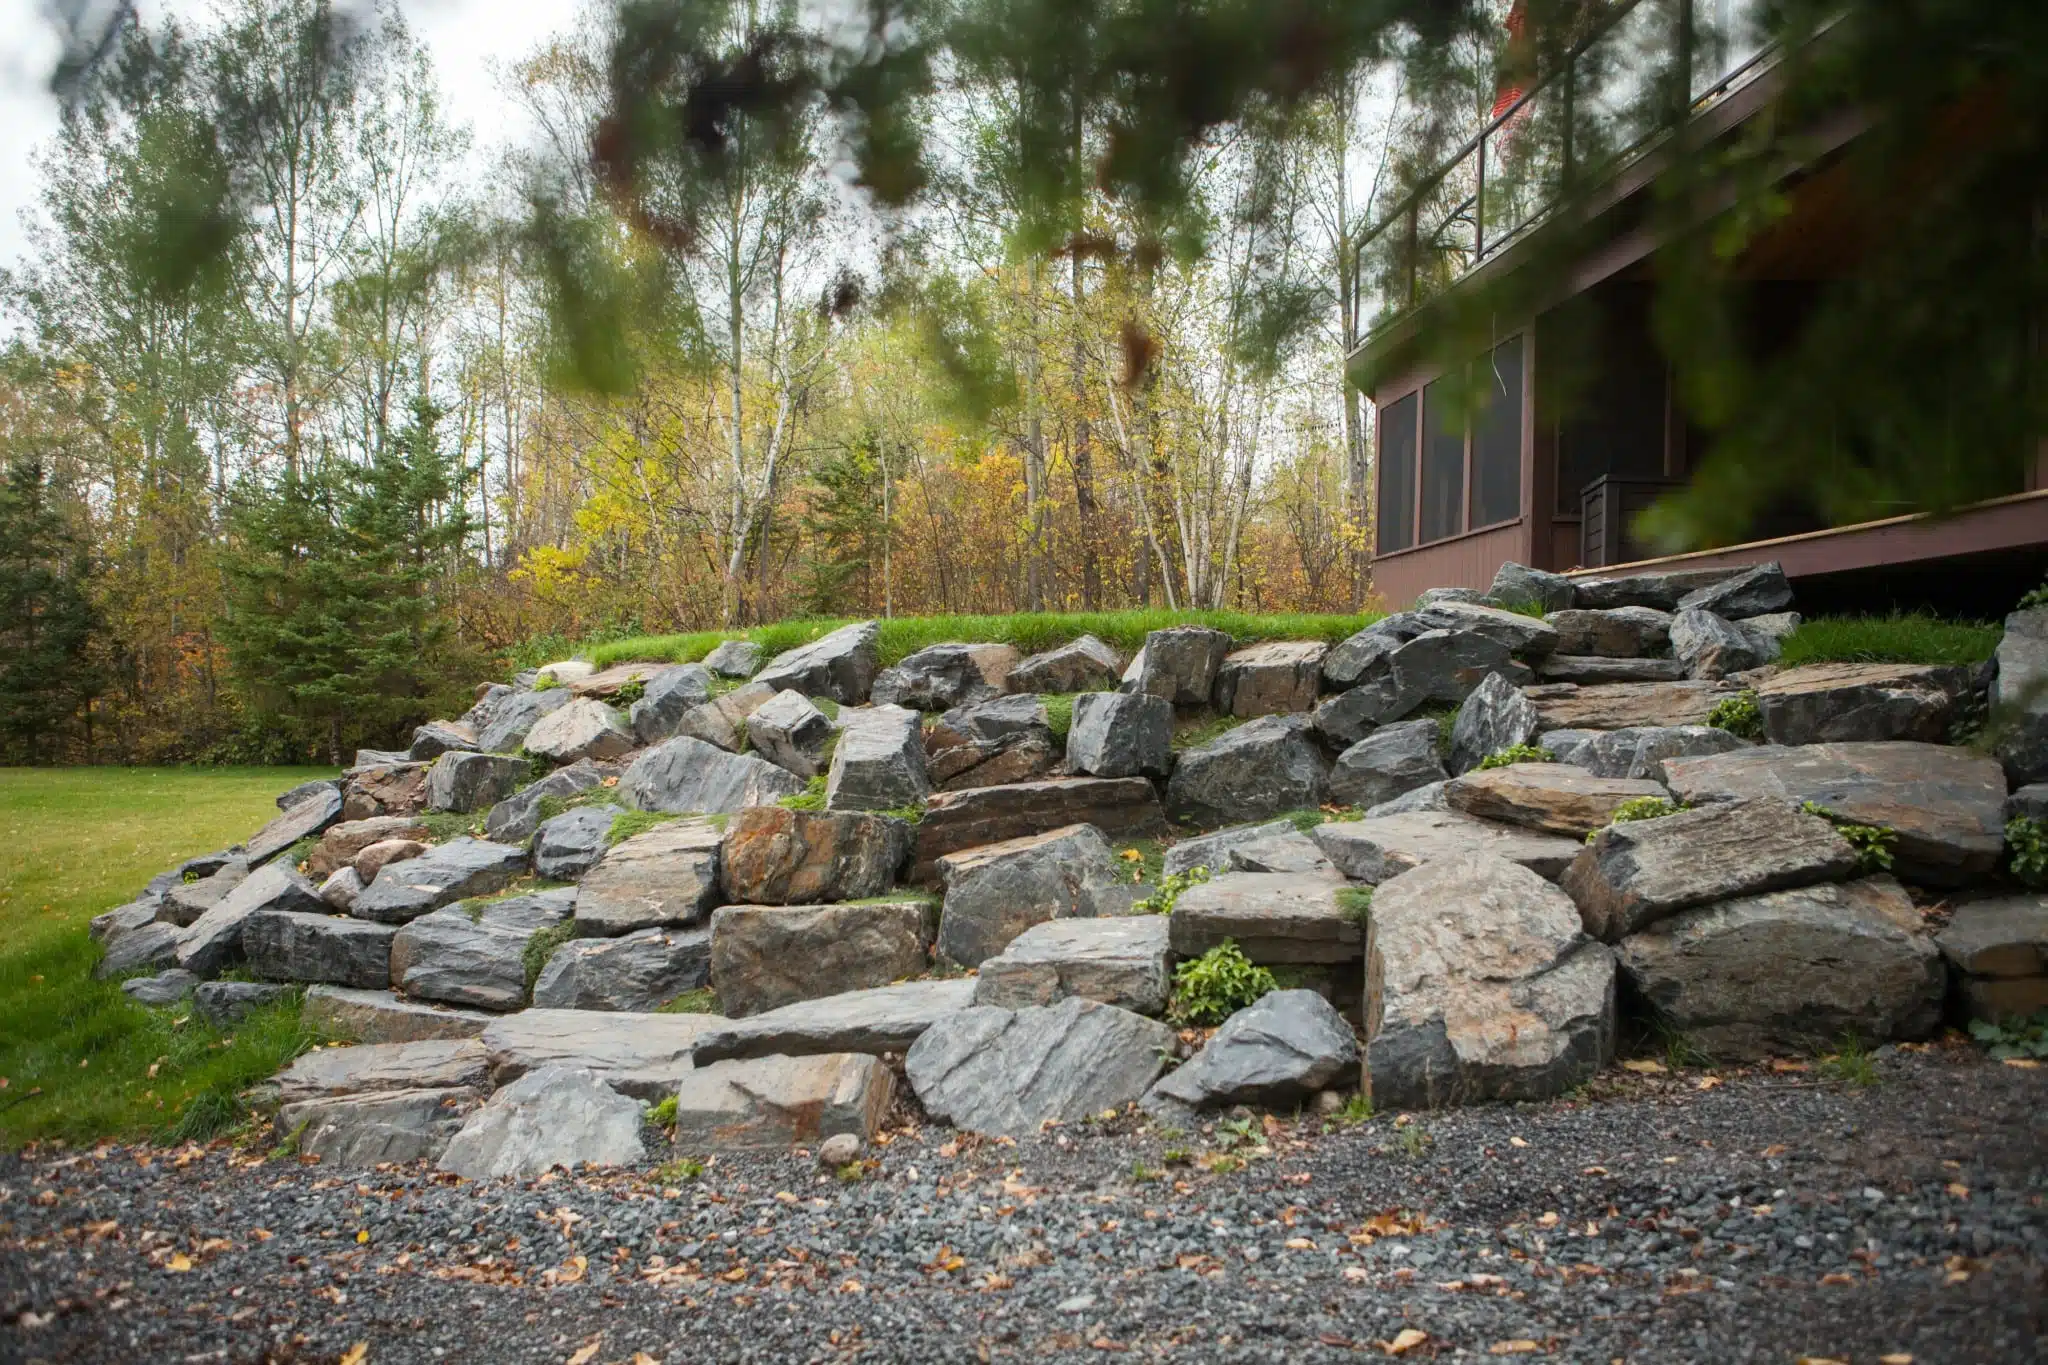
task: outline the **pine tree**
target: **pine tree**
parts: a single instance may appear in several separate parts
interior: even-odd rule
[[[29,457],[10,463],[0,495],[0,754],[9,762],[49,762],[64,756],[70,728],[83,719],[89,727],[89,704],[99,691],[99,675],[91,653],[100,620],[88,592],[91,565],[87,553],[52,497],[43,464]]]

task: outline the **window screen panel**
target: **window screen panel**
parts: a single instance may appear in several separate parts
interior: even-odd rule
[[[1465,429],[1459,410],[1449,397],[1453,385],[1442,378],[1428,385],[1423,392],[1421,543],[1426,543],[1463,532]]]
[[[1470,526],[1478,528],[1510,520],[1520,514],[1522,451],[1522,340],[1518,336],[1495,348],[1488,359],[1481,359],[1476,377],[1483,386],[1487,397],[1474,429],[1472,447],[1472,497]]]
[[[1416,395],[1412,393],[1382,410],[1379,458],[1378,544],[1381,554],[1406,549],[1414,544],[1414,503],[1416,468]]]

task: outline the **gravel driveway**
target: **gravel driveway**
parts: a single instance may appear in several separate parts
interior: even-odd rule
[[[414,1168],[347,1177],[229,1147],[38,1152],[0,1159],[0,1361],[518,1362],[1097,1359],[1120,1355],[1211,1361],[1547,1357],[1588,1362],[2039,1361],[2048,1314],[2048,1070],[2000,1066],[1953,1045],[1881,1056],[1877,1086],[1850,1090],[1814,1072],[1647,1076],[1612,1071],[1580,1100],[1371,1122],[1327,1132],[1315,1118],[1162,1134],[1127,1118],[1015,1144],[973,1142],[936,1128],[894,1134],[855,1183],[792,1156],[718,1162],[694,1181],[671,1169],[509,1186],[464,1184]]]

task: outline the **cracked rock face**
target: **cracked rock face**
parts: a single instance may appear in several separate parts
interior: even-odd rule
[[[921,974],[928,968],[932,930],[929,905],[921,899],[909,897],[897,902],[795,906],[723,906],[711,915],[710,977],[727,1016],[739,1018],[799,1002],[882,985]]]
[[[1296,989],[1269,992],[1250,1007],[1235,1012],[1194,1057],[1156,1083],[1141,1103],[1154,1113],[1222,1108],[1242,1104],[1285,1109],[1332,1085],[1348,1085],[1358,1080],[1359,1049],[1351,1028],[1334,1007],[1314,990]]]
[[[1204,745],[1181,754],[1167,787],[1166,808],[1177,817],[1212,825],[1276,815],[1283,811],[1317,807],[1323,802],[1329,767],[1310,733],[1308,716],[1264,716],[1228,731]]]
[[[588,1165],[628,1165],[643,1159],[640,1103],[611,1089],[597,1072],[567,1067],[537,1068],[499,1090],[464,1122],[437,1162],[440,1168],[468,1179],[530,1179],[558,1166],[573,1171]]]
[[[1129,904],[1128,877],[1106,838],[1093,826],[1080,824],[948,855],[937,864],[946,889],[937,948],[946,959],[964,966],[976,966],[999,953],[1030,926],[1050,920],[1115,913]]]
[[[1048,1119],[1069,1122],[1140,1099],[1161,1071],[1175,1034],[1160,1022],[1095,1001],[1070,998],[1052,1007],[1016,1010],[980,1005],[936,1022],[921,1035],[905,1058],[905,1074],[927,1112],[960,1128],[987,1135],[1020,1137],[1036,1132]]]

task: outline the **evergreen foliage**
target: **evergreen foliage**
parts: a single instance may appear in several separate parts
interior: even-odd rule
[[[93,645],[100,618],[90,596],[91,565],[86,550],[59,507],[41,460],[21,457],[8,465],[0,492],[0,763],[33,763],[59,760],[74,727],[86,730],[89,747],[90,706],[102,683]]]

